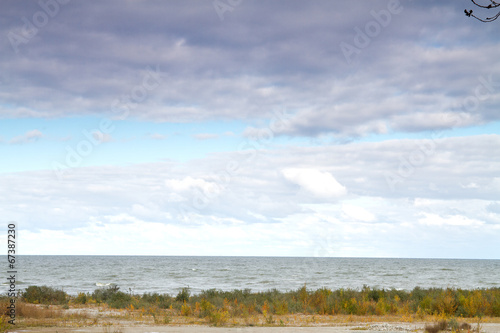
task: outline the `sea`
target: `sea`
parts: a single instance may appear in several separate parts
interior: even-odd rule
[[[156,293],[175,295],[183,288],[188,288],[193,295],[203,290],[214,289],[228,291],[236,289],[249,289],[254,292],[275,289],[282,291],[296,290],[305,285],[307,289],[313,290],[324,287],[331,289],[349,288],[360,289],[364,286],[389,289],[411,290],[418,286],[422,288],[457,288],[468,289],[500,287],[500,260],[436,259],[366,258],[285,257],[219,257],[197,256],[17,256],[16,267],[16,289],[21,290],[33,285],[40,286],[47,286],[63,290],[72,296],[82,292],[92,292],[96,289],[116,284],[123,291],[135,294]],[[4,293],[9,288],[8,281],[4,279]]]

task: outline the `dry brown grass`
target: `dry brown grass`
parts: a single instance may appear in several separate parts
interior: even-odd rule
[[[52,327],[71,326],[76,327],[92,325],[93,321],[86,313],[69,313],[67,312],[59,306],[38,305],[25,303],[21,301],[16,301],[16,317],[15,319],[17,328],[28,327]],[[9,300],[0,300],[0,307],[3,309],[2,314],[9,321],[7,305],[9,304]]]
[[[29,304],[23,303],[22,302],[17,304],[16,311],[16,315],[20,317],[35,319],[47,319],[60,318],[64,316],[61,310],[48,307]]]
[[[38,319],[55,318],[59,318],[63,316],[61,309],[56,309],[52,307],[39,305],[29,304],[19,301],[15,303],[16,318],[27,318]],[[4,312],[3,314],[7,316],[9,315],[9,310],[6,306],[10,304],[8,300],[0,300],[0,306]]]
[[[62,318],[69,319],[88,319],[89,317],[84,311],[80,312],[72,313],[68,313],[63,310],[60,306],[48,305],[39,305],[26,303],[21,301],[16,301],[16,318],[20,319],[24,318],[29,319],[58,319]],[[6,308],[10,301],[2,300],[0,303],[0,307],[4,309],[3,315],[8,316],[10,311]]]

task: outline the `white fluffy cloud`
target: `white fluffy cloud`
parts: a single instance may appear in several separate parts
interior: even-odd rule
[[[169,179],[165,180],[165,185],[169,188],[175,192],[180,193],[184,192],[191,189],[197,189],[207,193],[220,193],[219,186],[215,182],[211,182],[200,178],[195,178],[188,176],[182,179]]]
[[[342,185],[328,172],[322,172],[314,169],[300,168],[287,168],[281,171],[286,179],[298,185],[307,191],[320,198],[338,198],[345,195],[347,193],[347,189]]]
[[[360,206],[357,206],[349,204],[342,204],[342,212],[344,213],[347,218],[357,220],[357,221],[368,222],[374,221],[376,219],[374,215],[366,209]]]
[[[253,161],[244,163],[238,159],[246,158],[237,152],[213,154],[201,160],[183,163],[163,162],[123,167],[91,167],[74,169],[60,182],[52,171],[26,172],[0,176],[0,196],[4,198],[0,214],[18,222],[28,244],[22,248],[28,253],[67,253],[80,254],[86,251],[85,242],[94,235],[96,254],[199,254],[198,249],[204,249],[203,254],[290,255],[476,257],[491,257],[490,248],[500,236],[500,214],[496,213],[500,188],[487,185],[495,183],[496,170],[500,167],[500,157],[490,153],[500,142],[498,136],[436,139],[434,154],[403,180],[393,192],[385,182],[384,174],[388,169],[397,172],[400,159],[419,147],[419,140],[410,140],[317,147],[292,147],[259,152]],[[147,247],[122,247],[123,240],[135,238],[136,230],[149,229],[155,231]],[[226,179],[213,177],[225,170],[228,161],[240,162],[239,170]],[[481,186],[464,188],[461,184],[473,182]],[[436,184],[437,191],[429,191],[428,183]],[[442,228],[446,228],[447,238],[441,238]],[[195,205],[200,198],[204,205]]]
[[[462,215],[440,216],[436,214],[422,213],[423,217],[419,219],[419,223],[424,225],[431,226],[451,226],[474,227],[479,227],[484,225],[484,222],[473,219],[467,217]]]

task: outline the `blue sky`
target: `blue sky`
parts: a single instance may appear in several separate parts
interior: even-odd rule
[[[231,152],[243,142],[242,136],[247,125],[241,121],[233,121],[190,123],[155,123],[143,121],[117,120],[113,122],[114,129],[112,139],[104,144],[95,145],[92,154],[83,158],[80,166],[113,165],[128,165],[136,163],[146,163],[159,162],[166,159],[182,162],[197,158],[202,158],[213,152]],[[1,122],[5,126],[1,143],[5,156],[10,156],[1,165],[1,171],[6,173],[34,170],[52,169],[52,162],[64,163],[69,149],[76,150],[79,142],[88,140],[84,133],[97,129],[102,118],[88,116],[52,119],[6,119]],[[305,146],[328,145],[333,143],[344,144],[351,142],[379,142],[387,140],[408,139],[425,139],[431,137],[433,131],[391,132],[385,134],[369,135],[358,138],[333,138],[329,136],[318,138],[299,138],[285,137],[273,139],[275,145],[298,145]],[[442,137],[453,137],[474,136],[487,133],[500,133],[500,122],[492,122],[482,125],[442,130]],[[42,134],[29,139],[25,136],[35,129]]]
[[[83,1],[2,1],[0,76],[0,189],[2,217],[20,224],[22,254],[226,255],[499,258],[500,214],[500,108],[499,22],[485,24],[464,16],[463,9],[472,7],[470,1],[430,1],[385,0],[365,2],[298,1],[234,2],[223,10],[213,2],[111,1],[90,5]]]
[[[112,138],[102,144],[93,144],[94,149],[91,155],[85,157],[82,161],[81,166],[108,164],[119,165],[150,162],[156,162],[166,159],[170,159],[181,162],[202,156],[213,151],[231,151],[237,143],[236,134],[230,130],[243,132],[244,124],[236,121],[227,124],[218,122],[206,122],[197,124],[189,123],[156,123],[141,121],[117,120],[112,122],[114,127]],[[25,170],[32,170],[51,169],[53,160],[64,163],[65,156],[68,152],[67,148],[76,150],[80,141],[90,141],[85,134],[99,129],[101,118],[89,116],[57,119],[15,119],[5,120],[6,128],[3,145],[5,149],[11,149],[12,157],[2,165],[4,172],[13,172]],[[33,128],[38,129],[42,135],[27,142],[13,144],[11,141],[30,132]]]

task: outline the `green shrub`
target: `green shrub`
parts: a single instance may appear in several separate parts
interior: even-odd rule
[[[29,286],[26,291],[22,293],[22,297],[25,302],[39,304],[66,304],[68,301],[68,295],[64,291],[45,286]]]
[[[182,288],[182,289],[178,294],[175,299],[178,302],[185,302],[189,301],[190,293],[189,288]]]
[[[209,321],[212,325],[217,326],[221,326],[227,322],[229,318],[229,315],[227,311],[220,309],[216,311],[213,311],[209,316]]]
[[[384,292],[381,290],[379,290],[375,288],[370,290],[369,290],[367,294],[367,298],[368,300],[372,300],[376,302],[380,301],[378,300],[384,297],[383,296]]]
[[[109,287],[96,289],[92,294],[92,298],[96,300],[97,303],[108,302],[106,301],[110,300],[113,295],[119,291],[119,287],[116,285],[110,285]]]
[[[121,309],[129,307],[132,303],[133,299],[130,295],[119,291],[118,291],[114,293],[113,293],[107,302],[108,305],[113,308]]]
[[[200,305],[200,317],[207,317],[217,308],[212,304],[205,298],[201,300]]]
[[[78,295],[73,301],[73,303],[78,304],[86,304],[88,299],[87,294],[83,293],[78,293]]]
[[[200,293],[200,297],[207,299],[207,300],[215,298],[219,295],[219,291],[218,291],[215,289],[210,289],[208,290],[204,290]]]
[[[357,302],[355,298],[351,298],[351,299],[345,301],[344,304],[344,308],[347,314],[357,314],[358,306]]]
[[[165,294],[151,293],[144,293],[141,298],[139,306],[144,307],[154,305],[158,306],[160,308],[164,309],[169,308],[173,301],[173,298],[170,296]]]
[[[490,315],[496,317],[500,317],[500,293],[498,293],[498,294],[494,299],[491,305],[491,311]]]
[[[280,300],[278,300],[273,302],[273,306],[274,312],[276,315],[284,315],[288,313],[288,305],[286,301]]]

